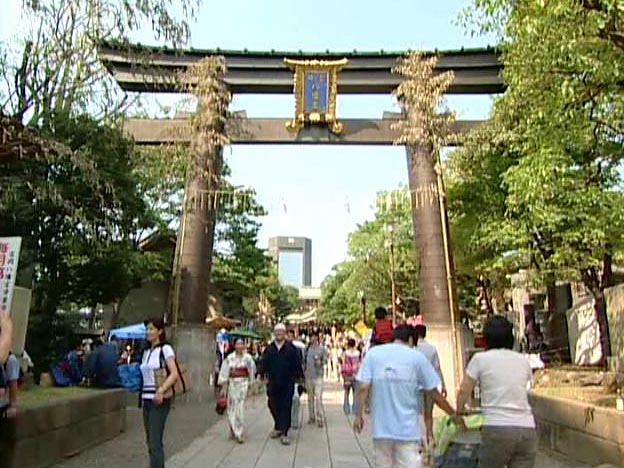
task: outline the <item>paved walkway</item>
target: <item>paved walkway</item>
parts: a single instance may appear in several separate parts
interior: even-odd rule
[[[127,412],[127,430],[113,439],[84,451],[55,465],[54,468],[143,468],[148,466],[147,450],[141,415],[135,398],[129,398]],[[170,455],[184,451],[191,443],[204,435],[207,428],[212,426],[219,418],[214,411],[214,405],[203,403],[185,403],[177,402],[168,417],[165,440],[165,454]]]
[[[351,421],[342,413],[342,391],[334,383],[325,394],[326,427],[320,428],[307,424],[307,400],[303,398],[300,419],[303,424],[301,430],[291,432],[292,444],[288,446],[282,446],[279,440],[272,440],[268,436],[272,426],[272,421],[264,398],[258,398],[249,402],[247,411],[248,431],[247,443],[240,445],[228,439],[227,420],[222,419],[209,429],[203,436],[192,443],[189,447],[170,458],[167,464],[167,468],[273,468],[277,466],[287,468],[373,468],[372,443],[370,435],[366,430],[358,437],[351,429]],[[552,455],[541,453],[536,468],[587,468]]]

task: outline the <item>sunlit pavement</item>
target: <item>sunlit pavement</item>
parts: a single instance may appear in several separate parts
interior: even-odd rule
[[[351,429],[351,421],[342,413],[342,389],[333,379],[324,395],[326,422],[325,428],[307,425],[307,397],[302,398],[300,419],[303,423],[301,430],[291,432],[292,442],[291,446],[282,446],[278,440],[272,440],[268,436],[273,424],[264,397],[258,397],[248,401],[247,416],[248,426],[247,443],[239,445],[228,439],[227,421],[225,417],[216,417],[212,407],[189,404],[178,404],[170,414],[165,440],[166,452],[169,456],[166,468],[263,468],[268,467],[313,468],[372,468],[372,442],[368,431],[357,437]],[[86,451],[57,465],[56,468],[139,468],[147,466],[147,453],[139,409],[128,408],[128,429],[117,438]],[[589,468],[555,455],[541,452],[535,468]]]
[[[250,402],[247,413],[248,431],[246,444],[240,445],[228,439],[227,420],[222,419],[186,449],[170,458],[167,464],[168,468],[271,468],[275,467],[308,468],[364,468],[373,467],[372,444],[370,433],[366,430],[359,436],[355,435],[351,428],[351,420],[345,416],[342,410],[342,392],[339,384],[331,383],[324,396],[326,422],[325,427],[321,428],[307,424],[307,401],[303,397],[300,417],[301,429],[290,434],[292,441],[291,446],[282,446],[280,440],[269,439],[269,433],[272,428],[272,421],[264,399],[258,398]],[[540,452],[537,468],[587,468],[583,465],[577,464],[556,456]]]

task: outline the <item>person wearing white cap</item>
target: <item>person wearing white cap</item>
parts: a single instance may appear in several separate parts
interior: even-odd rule
[[[274,327],[274,341],[265,350],[261,359],[259,373],[264,376],[267,382],[268,405],[274,421],[274,428],[271,434],[271,438],[280,438],[283,445],[290,445],[288,434],[292,422],[291,409],[296,381],[303,381],[303,373],[301,355],[294,345],[286,339],[286,326],[280,323]]]

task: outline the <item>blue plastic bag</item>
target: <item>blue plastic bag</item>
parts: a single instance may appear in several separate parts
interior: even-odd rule
[[[78,384],[81,382],[83,374],[83,362],[81,358],[76,351],[72,351],[65,356],[65,360],[69,367],[69,373],[68,377],[70,378],[72,384]]]
[[[69,376],[69,367],[66,362],[63,361],[50,369],[54,382],[57,387],[69,387],[72,383],[71,379]]]
[[[131,392],[139,392],[141,389],[142,375],[141,377],[140,364],[138,363],[133,363],[131,364],[118,366],[118,372],[122,387]]]

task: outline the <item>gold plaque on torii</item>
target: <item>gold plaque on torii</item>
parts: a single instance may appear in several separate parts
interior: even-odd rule
[[[336,119],[337,85],[337,74],[347,63],[347,59],[329,61],[323,60],[293,60],[285,58],[284,60],[294,71],[295,117],[285,125],[289,130],[295,132],[301,129],[307,124],[326,124],[331,132],[339,135],[343,129],[343,124]]]

